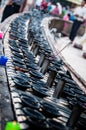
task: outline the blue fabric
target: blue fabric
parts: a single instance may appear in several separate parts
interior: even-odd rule
[[[50,0],[46,0],[46,2],[50,2]]]
[[[70,15],[70,20],[73,21],[75,20],[75,16],[73,15],[74,14]]]
[[[52,8],[51,5],[50,7],[49,5],[47,9],[48,11],[49,13]]]

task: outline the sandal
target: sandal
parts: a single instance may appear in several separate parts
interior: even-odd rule
[[[82,56],[83,56],[84,59],[86,59],[86,52],[84,52]]]
[[[72,47],[82,50],[83,49],[82,45],[78,44],[74,44],[74,46]]]

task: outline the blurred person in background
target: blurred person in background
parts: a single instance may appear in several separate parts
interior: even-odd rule
[[[63,20],[67,21],[70,20],[70,13],[66,14],[65,14],[63,18]]]
[[[75,20],[75,17],[73,13],[70,13],[70,20],[73,21]]]
[[[15,13],[19,13],[20,11],[20,13],[23,12],[25,7],[27,3],[27,0],[8,0],[8,1],[4,9],[1,21],[2,22],[8,17]]]
[[[66,7],[63,6],[62,9],[62,16],[63,18],[66,14]]]
[[[59,15],[63,14],[62,13],[62,6],[58,1],[56,4],[58,7],[59,11]]]
[[[86,6],[86,0],[82,0],[81,4],[78,8],[77,6],[76,9],[74,11],[74,20],[72,28],[69,36],[70,42],[71,43],[73,43],[74,38],[76,37],[77,33],[78,30],[81,25],[81,23],[82,25],[86,18],[86,9],[85,4]]]
[[[70,13],[64,15],[63,20],[68,21],[70,20]],[[65,30],[68,25],[65,21],[64,23],[64,27],[63,30],[64,28]]]
[[[51,14],[54,16],[59,16],[59,11],[57,3],[54,8],[50,11],[50,15]]]
[[[36,0],[36,8],[39,9],[40,9],[41,4],[42,0]]]
[[[40,7],[40,11],[41,10],[45,12],[47,11],[48,2],[45,1],[47,0],[42,0]]]
[[[24,11],[28,11],[32,10],[35,6],[36,0],[27,0],[27,3],[25,8]]]
[[[52,2],[50,2],[52,1],[48,2],[47,9],[48,14],[51,10],[52,8]]]

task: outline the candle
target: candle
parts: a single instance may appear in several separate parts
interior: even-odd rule
[[[6,64],[8,60],[9,59],[5,56],[3,55],[1,56],[0,57],[0,65],[5,66],[6,66]]]
[[[4,38],[3,37],[3,32],[0,31],[0,39]]]
[[[15,121],[11,122],[7,122],[6,125],[5,130],[20,130],[20,128],[19,124]]]

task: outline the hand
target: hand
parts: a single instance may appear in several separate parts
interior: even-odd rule
[[[77,14],[75,14],[75,17],[79,17],[79,15]]]
[[[13,1],[11,0],[9,0],[7,4],[8,5],[12,5],[13,3]]]
[[[83,16],[79,16],[80,18],[84,20]]]
[[[86,20],[84,20],[83,24],[86,28]]]

